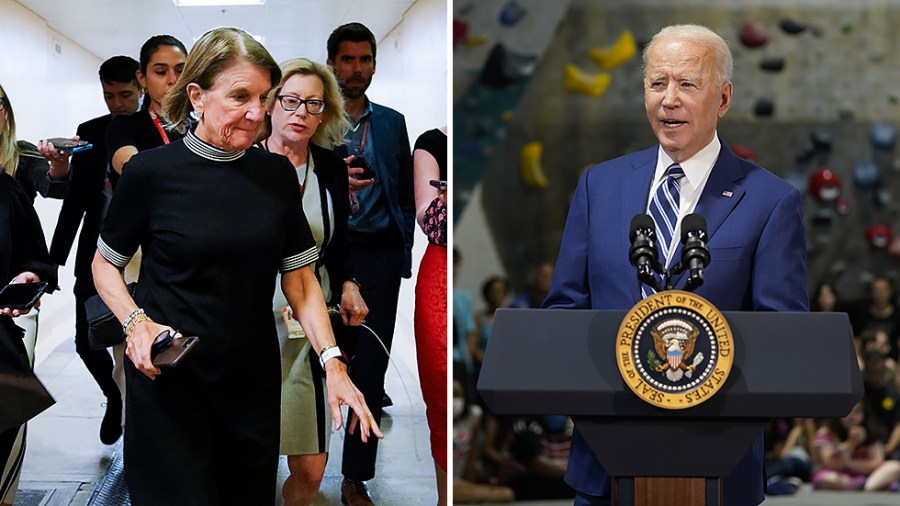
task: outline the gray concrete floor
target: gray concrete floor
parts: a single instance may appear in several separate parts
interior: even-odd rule
[[[804,485],[795,496],[775,496],[767,498],[764,502],[763,506],[900,506],[900,494],[893,493],[839,492],[813,491],[809,485]],[[528,501],[512,503],[513,505],[526,506],[571,506],[573,501]]]
[[[99,425],[104,412],[104,398],[74,350],[69,322],[66,318],[67,295],[58,292],[45,303],[40,316],[41,326],[35,371],[58,403],[31,421],[28,427],[26,456],[17,506],[81,506],[86,503],[96,482],[105,474],[116,446],[104,446],[99,440]],[[385,386],[395,405],[387,409],[381,425],[385,438],[379,446],[378,476],[368,484],[373,498],[379,505],[435,505],[437,500],[433,463],[430,452],[428,431],[415,363],[415,349],[412,333],[411,316],[401,311],[394,343],[393,365],[389,368]],[[342,432],[332,436],[331,454],[317,505],[340,504],[340,476]],[[282,457],[277,495],[280,502],[280,485],[287,473],[286,461]]]

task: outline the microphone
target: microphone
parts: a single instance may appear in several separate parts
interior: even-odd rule
[[[690,271],[685,290],[692,291],[704,283],[703,270],[710,263],[710,252],[706,244],[707,236],[705,219],[699,214],[693,213],[683,217],[681,225],[681,235],[682,249],[681,264]]]
[[[636,215],[632,218],[629,235],[631,244],[629,251],[629,261],[637,269],[638,279],[658,292],[662,290],[658,278],[654,275],[654,271],[661,272],[661,267],[658,260],[658,251],[655,244],[655,224],[651,216],[642,213]]]

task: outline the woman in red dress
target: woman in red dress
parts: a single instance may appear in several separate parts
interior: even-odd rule
[[[416,298],[414,319],[418,368],[431,438],[431,447],[437,479],[439,505],[446,505],[447,435],[447,229],[446,184],[447,133],[445,128],[426,131],[416,141],[413,155],[415,195],[418,223],[428,238],[429,243],[419,268],[415,292]]]

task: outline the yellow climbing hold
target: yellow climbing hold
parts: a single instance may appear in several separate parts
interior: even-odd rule
[[[473,47],[480,46],[488,42],[489,38],[486,36],[469,36],[464,40],[464,44],[469,47]]]
[[[583,94],[594,97],[601,97],[605,92],[611,80],[611,75],[605,72],[592,75],[586,74],[573,64],[567,64],[564,69],[564,87],[569,91]]]
[[[541,164],[541,159],[543,147],[542,142],[531,142],[526,144],[521,148],[520,155],[520,170],[522,179],[528,186],[538,189],[543,189],[549,186],[549,181],[543,172]]]
[[[608,47],[591,49],[589,53],[590,58],[601,68],[607,70],[611,69],[625,62],[634,56],[638,50],[632,32],[628,30],[624,30],[619,37],[616,43]]]
[[[511,111],[506,111],[502,113],[501,117],[502,121],[507,122],[509,122],[513,117],[513,112]]]

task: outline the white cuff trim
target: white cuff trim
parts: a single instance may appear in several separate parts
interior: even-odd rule
[[[315,262],[318,258],[317,247],[313,245],[311,248],[299,254],[283,259],[280,264],[279,269],[281,273],[283,273],[299,269]]]
[[[132,257],[120,254],[105,243],[102,238],[98,238],[97,248],[99,253],[108,261],[112,264],[120,268],[124,268],[130,261]]]

